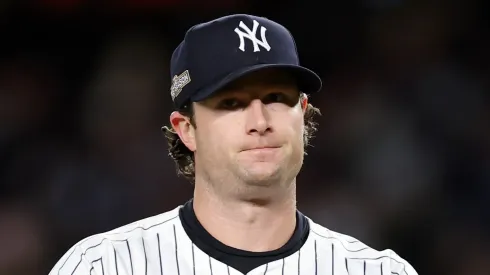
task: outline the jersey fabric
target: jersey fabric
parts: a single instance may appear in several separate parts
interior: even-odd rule
[[[191,200],[185,204],[165,213],[138,221],[111,231],[91,236],[74,245],[54,266],[49,275],[224,275],[378,275],[418,275],[413,267],[405,260],[389,249],[378,251],[349,236],[335,232],[319,225],[298,211],[296,229],[291,238],[282,248],[268,252],[248,252],[226,246],[207,233],[196,218]]]

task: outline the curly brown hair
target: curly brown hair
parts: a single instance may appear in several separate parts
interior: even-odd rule
[[[190,181],[194,182],[195,178],[194,153],[187,148],[178,135],[171,127],[164,126],[162,129],[167,140],[169,151],[169,156],[176,162],[177,174],[183,176]],[[305,155],[306,153],[306,147],[310,145],[310,142],[317,130],[317,124],[314,120],[314,115],[321,115],[320,110],[308,102],[304,117],[305,128],[304,131],[304,137]],[[195,127],[194,115],[192,105],[191,103],[187,107],[180,111],[181,114],[190,118],[191,124]]]

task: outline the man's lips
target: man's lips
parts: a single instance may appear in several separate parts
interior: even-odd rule
[[[242,150],[243,151],[264,151],[264,152],[268,151],[272,151],[277,149],[281,147],[279,146],[256,146],[258,147],[253,147]]]

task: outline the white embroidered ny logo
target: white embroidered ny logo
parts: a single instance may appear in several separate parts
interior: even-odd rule
[[[269,52],[271,48],[267,41],[265,36],[266,28],[262,26],[260,31],[261,33],[261,40],[260,40],[256,37],[257,31],[259,24],[255,19],[253,22],[253,27],[251,31],[249,28],[242,22],[244,21],[240,21],[239,26],[234,31],[238,34],[240,41],[239,49],[244,52],[245,50],[245,43],[244,38],[246,38],[250,40],[253,44],[254,52],[256,52],[260,51],[259,46],[261,46]],[[240,30],[239,28],[243,29],[244,31]]]

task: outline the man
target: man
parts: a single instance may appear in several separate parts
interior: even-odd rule
[[[81,241],[70,249],[55,266],[50,275],[82,275],[205,274],[305,274],[332,275],[383,274],[416,275],[415,269],[391,250],[376,251],[351,237],[331,231],[315,223],[296,209],[296,177],[302,166],[305,146],[315,129],[312,117],[317,111],[307,100],[307,96],[320,90],[322,80],[313,72],[300,66],[293,37],[284,27],[267,19],[249,15],[232,15],[192,27],[172,55],[171,66],[172,85],[171,94],[176,110],[170,115],[171,128],[164,128],[170,147],[170,155],[176,162],[178,171],[193,182],[195,188],[193,200],[173,210]]]

